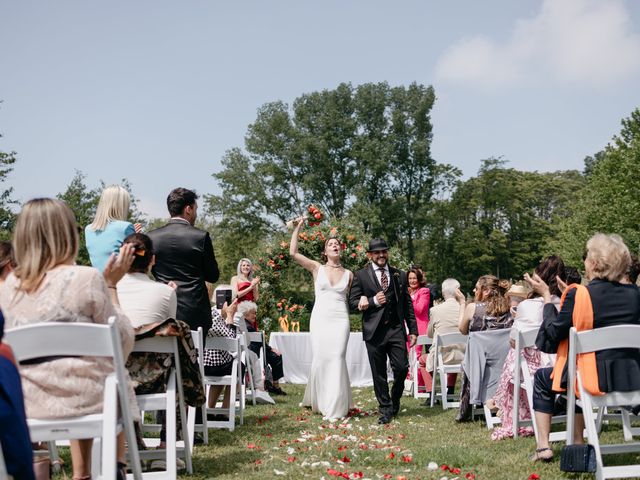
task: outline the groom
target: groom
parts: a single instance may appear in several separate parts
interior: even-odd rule
[[[405,321],[409,331],[410,346],[415,344],[418,332],[411,298],[408,292],[407,274],[388,265],[388,246],[383,239],[378,238],[370,240],[367,254],[371,262],[364,268],[355,273],[349,297],[349,305],[352,310],[357,309],[362,312],[363,324],[363,335],[372,372],[375,393],[379,404],[379,424],[386,424],[399,413],[400,401],[409,367],[406,343]],[[387,377],[387,356],[390,361],[394,376],[394,382],[390,396]]]

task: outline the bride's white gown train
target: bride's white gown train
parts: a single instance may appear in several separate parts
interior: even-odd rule
[[[350,329],[346,296],[349,288],[349,272],[345,271],[337,285],[331,285],[325,271],[328,267],[320,266],[315,282],[315,301],[311,316],[310,327],[312,350],[312,360],[311,369],[302,404],[304,406],[311,406],[312,410],[321,413],[325,419],[337,419],[345,417],[352,405],[350,382],[346,362],[346,352]]]

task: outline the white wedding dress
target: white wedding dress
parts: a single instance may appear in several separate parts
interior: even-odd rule
[[[346,362],[346,351],[349,338],[350,326],[348,314],[347,298],[349,287],[349,272],[345,271],[342,277],[335,285],[331,285],[325,270],[326,266],[320,266],[315,283],[315,301],[311,316],[310,327],[312,350],[312,360],[311,369],[302,404],[311,407],[313,411],[322,413],[324,419],[339,419],[345,417],[352,405],[350,382]]]

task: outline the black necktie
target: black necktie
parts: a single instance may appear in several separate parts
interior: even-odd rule
[[[380,267],[381,277],[381,284],[383,291],[387,291],[389,284],[389,280],[385,269],[381,268]]]

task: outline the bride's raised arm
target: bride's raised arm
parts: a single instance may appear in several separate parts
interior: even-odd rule
[[[304,216],[298,219],[294,220],[295,224],[290,243],[290,256],[294,261],[310,272],[315,275],[321,263],[310,259],[298,252],[298,234],[305,220]]]

